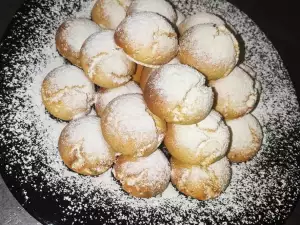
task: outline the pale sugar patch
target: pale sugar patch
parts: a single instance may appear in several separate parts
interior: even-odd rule
[[[164,0],[150,0],[152,1],[146,0],[133,0],[132,3],[128,9],[128,13],[129,15],[134,13],[146,11],[149,12],[153,12],[161,15],[168,19],[170,22],[175,23],[176,23],[177,19],[177,15],[175,11],[170,3]]]
[[[65,23],[66,29],[65,27],[65,31],[63,31],[63,36],[65,37],[66,41],[74,52],[80,52],[80,50],[85,40],[91,35],[96,32],[100,31],[101,29],[97,24],[92,21],[88,19],[79,18],[81,19],[76,19],[70,20]]]

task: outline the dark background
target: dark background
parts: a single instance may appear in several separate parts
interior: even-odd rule
[[[277,49],[285,65],[289,72],[297,92],[298,98],[299,100],[300,92],[300,73],[298,68],[300,64],[300,14],[299,7],[296,6],[297,0],[227,0],[239,8],[255,21],[258,26],[262,29]],[[0,38],[4,35],[6,27],[10,22],[14,14],[21,5],[24,0],[0,0]],[[285,225],[300,225],[300,204],[299,202],[293,213]],[[6,192],[0,188],[0,194]],[[2,217],[9,216],[2,213],[0,213]],[[9,222],[4,225],[11,225],[11,223]],[[22,213],[22,216],[26,217],[26,214]],[[26,225],[36,224],[34,222]],[[1,210],[1,202],[0,204],[0,212]]]

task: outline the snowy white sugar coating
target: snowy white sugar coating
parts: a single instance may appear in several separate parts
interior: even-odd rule
[[[62,158],[67,166],[71,169],[81,174],[90,175],[97,175],[101,174],[109,169],[112,165],[115,159],[115,155],[110,146],[106,142],[103,137],[100,124],[101,120],[95,116],[87,116],[85,117],[71,121],[63,130],[60,136],[59,143],[59,151]]]
[[[161,67],[159,71],[160,76],[157,76],[157,79],[152,79],[150,84],[148,84],[150,88],[155,88],[170,104],[176,104],[182,101],[187,92],[191,89],[197,84],[201,86],[205,84],[205,77],[199,73],[195,70],[185,65],[175,65],[166,65]]]
[[[230,181],[231,175],[231,167],[229,162],[227,158],[223,156],[223,158],[205,168],[197,165],[189,165],[189,167],[181,167],[177,168],[172,166],[172,173],[171,171],[172,182],[177,174],[179,173],[181,174],[178,178],[176,185],[179,189],[184,188],[182,189],[192,190],[194,185],[202,188],[206,194],[208,199],[215,197],[209,193],[212,192],[221,192],[225,190],[228,185]],[[210,181],[212,186],[213,186],[212,191],[204,189],[208,188],[204,185],[202,185],[208,181]],[[216,190],[213,189],[216,188]],[[187,165],[189,164],[184,164]]]
[[[208,167],[208,170],[214,173],[214,174],[218,179],[222,189],[224,190],[228,185],[231,177],[231,166],[227,158],[225,157],[220,160],[214,163]]]
[[[124,182],[131,186],[143,186],[154,187],[160,185],[169,183],[170,179],[171,172],[170,165],[168,160],[162,151],[158,149],[150,155],[146,157],[141,157],[134,161],[128,161],[122,164],[120,168],[120,172],[118,175],[122,184]]]
[[[69,20],[64,23],[65,25],[65,29],[61,35],[63,36],[68,44],[74,52],[80,52],[80,50],[85,40],[91,35],[96,32],[100,31],[101,29],[97,24],[92,21],[88,19],[81,18],[79,19],[75,19]]]
[[[200,122],[196,124],[189,125],[169,124],[168,129],[165,140],[165,143],[172,156],[183,162],[191,164],[203,165],[206,166],[225,156],[226,152],[227,152],[230,139],[230,135],[228,127],[225,124],[220,114],[213,110],[206,118]]]
[[[175,10],[171,4],[168,1],[164,0],[150,0],[152,1],[146,0],[133,0],[131,4],[128,9],[127,14],[129,15],[134,13],[147,11],[148,12],[153,12],[161,15],[168,19],[171,22],[175,24],[177,20],[177,15]]]
[[[126,16],[126,11],[129,6],[131,2],[131,0],[98,0],[93,10],[95,14],[94,16],[96,16],[100,18],[102,18],[102,20],[96,20],[99,25],[104,28],[107,29],[115,29]]]
[[[108,30],[104,31],[98,32],[90,36],[86,41],[81,50],[81,54],[83,54],[90,58],[96,57],[98,55],[102,53],[102,54],[109,53],[112,51],[117,50],[117,47],[115,43],[113,37],[113,33],[115,32]]]
[[[161,197],[146,199],[134,198],[124,193],[109,171],[98,177],[85,177],[69,171],[63,163],[58,153],[57,144],[59,136],[66,123],[55,120],[46,113],[41,100],[40,87],[45,76],[52,70],[65,64],[64,59],[57,54],[54,38],[58,26],[70,18],[90,17],[90,13],[95,1],[76,1],[72,0],[52,1],[41,0],[32,5],[28,1],[28,15],[16,14],[18,29],[13,31],[10,36],[3,40],[1,58],[6,63],[1,70],[2,77],[1,84],[4,91],[1,102],[0,139],[1,152],[0,157],[1,172],[19,184],[22,189],[11,189],[24,206],[34,205],[37,201],[50,202],[55,207],[46,207],[50,211],[62,216],[57,219],[57,223],[77,224],[102,223],[118,225],[126,223],[138,225],[153,224],[196,224],[200,225],[223,224],[249,225],[278,223],[289,215],[300,191],[299,167],[296,160],[299,155],[299,108],[294,88],[280,57],[272,45],[251,19],[228,2],[205,0],[199,1],[173,0],[172,3],[186,16],[195,14],[200,11],[208,11],[219,15],[235,28],[245,42],[245,62],[257,72],[257,78],[262,84],[263,94],[258,106],[253,112],[261,124],[264,132],[264,140],[262,148],[254,159],[247,163],[233,164],[231,183],[224,193],[216,199],[204,202],[188,198],[180,193],[170,184]],[[12,40],[18,42],[17,46],[11,44]],[[35,213],[39,214],[39,206]]]
[[[253,110],[259,99],[261,92],[261,84],[256,78],[255,72],[248,67],[244,65],[242,66],[245,70],[240,67],[235,67],[233,71],[229,75],[225,77],[209,83],[210,86],[214,88],[215,92],[217,93],[216,110],[222,114],[226,118],[235,118],[243,115]],[[247,69],[250,73],[246,72]]]
[[[260,82],[256,80],[256,78],[251,76],[243,69],[239,67],[235,67],[235,69],[227,76],[218,80],[210,82],[210,86],[214,88],[215,92],[217,93],[216,110],[223,114],[225,118],[233,118],[230,116],[231,112],[235,112],[237,116],[246,114],[253,110],[259,99],[261,91],[261,87]],[[254,74],[253,70],[251,74]]]
[[[174,42],[173,38],[169,38],[166,36],[162,36],[158,33],[173,33],[174,31],[171,25],[159,15],[154,13],[146,12],[142,12],[140,13],[136,13],[127,17],[122,23],[121,25],[126,32],[128,40],[130,45],[137,46],[151,46],[153,43],[154,34],[157,33],[157,41],[161,44],[157,47],[164,49],[172,46]],[[118,33],[119,26],[116,31]]]
[[[185,19],[185,15],[182,13],[177,9],[176,8],[177,19],[176,24],[177,28]]]
[[[150,76],[147,83],[146,88],[150,90],[147,94],[151,96],[154,92],[161,101],[165,102],[165,107],[169,114],[176,120],[181,121],[183,117],[192,117],[200,111],[203,112],[210,111],[213,101],[213,94],[211,88],[205,86],[205,77],[200,73],[196,70],[188,66],[180,64],[171,64],[163,66]],[[171,122],[168,118],[166,122]],[[153,104],[156,105],[155,101]]]
[[[49,73],[45,79],[48,83],[49,87],[49,91],[55,93],[62,89],[67,88],[65,87],[80,86],[84,86],[86,87],[88,91],[93,93],[94,87],[92,83],[90,82],[88,78],[86,78],[82,70],[74,66],[70,65],[64,65],[53,70]]]
[[[197,64],[202,64],[201,60],[212,66],[216,66],[225,65],[225,67],[233,67],[238,62],[239,56],[239,52],[236,39],[235,38],[224,25],[206,24],[200,24],[193,27],[186,32],[185,32],[180,41],[180,48],[179,52],[188,52],[192,57],[198,61]]]
[[[100,32],[94,34],[89,37],[84,44],[81,50],[81,61],[82,65],[87,64],[87,67],[83,66],[86,71],[86,74],[92,79],[98,76],[103,76],[97,74],[97,69],[101,70],[105,76],[109,77],[113,82],[118,83],[123,83],[129,81],[131,78],[130,69],[133,63],[129,60],[121,49],[115,44],[114,39],[114,32],[109,30]],[[97,84],[101,86],[101,84]]]
[[[116,88],[101,90],[97,93],[95,102],[97,111],[100,116],[103,112],[106,106],[114,99],[122,95],[127,94],[142,94],[142,90],[140,88],[134,81],[130,81],[124,85]]]
[[[67,137],[64,141],[71,145],[77,144],[82,141],[82,146],[81,150],[87,153],[96,153],[98,157],[104,158],[111,158],[112,156],[109,151],[109,147],[102,135],[100,123],[100,118],[93,116],[88,116],[75,120],[69,123],[64,130],[62,134]]]
[[[126,17],[118,27],[115,34],[115,39],[117,43],[124,43],[121,46],[127,55],[137,61],[140,61],[140,64],[146,64],[155,65],[161,63],[162,60],[167,62],[176,55],[178,46],[178,42],[177,35],[171,24],[167,20],[161,16],[155,13],[149,12],[138,12],[140,13],[135,13]]]
[[[186,31],[192,27],[196,25],[203,24],[212,24],[221,25],[225,25],[225,22],[219,17],[213,14],[205,12],[199,12],[195,14],[187,17],[187,18],[180,23],[178,27],[181,34],[182,34]]]
[[[178,58],[176,57],[174,58],[169,62],[166,64],[180,64],[180,62]]]
[[[45,100],[54,104],[56,103],[63,102],[66,106],[71,108],[75,110],[83,108],[83,109],[88,108],[93,104],[94,100],[95,89],[93,83],[87,78],[82,70],[74,66],[68,65],[64,65],[53,70],[45,77],[43,91]]]
[[[226,121],[226,124],[230,127],[232,135],[232,141],[230,151],[235,151],[239,152],[246,151],[250,149],[256,148],[257,145],[260,145],[260,141],[263,137],[263,135],[261,127],[259,123],[256,118],[252,115],[248,114],[244,116],[237,119],[229,120]]]
[[[110,139],[106,138],[106,141],[112,146],[114,150],[118,152],[123,153],[130,150],[132,156],[133,155],[142,156],[152,146],[156,146],[158,138],[157,132],[154,120],[151,116],[147,111],[146,105],[141,94],[127,94],[118,97],[111,102],[105,109],[104,114],[102,118],[102,127],[105,137],[110,137]],[[128,149],[129,147],[124,143],[128,143],[128,145],[133,142],[134,143],[132,149]],[[117,139],[120,144],[115,144]]]
[[[127,58],[120,48],[118,48],[115,44],[113,36],[114,32],[112,31],[103,31],[93,35],[87,40],[82,49],[82,54],[89,60],[91,60],[88,76],[92,76],[94,71],[97,66],[101,67],[104,72],[110,74],[127,74],[129,65],[131,63]]]

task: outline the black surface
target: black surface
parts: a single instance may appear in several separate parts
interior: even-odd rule
[[[263,30],[279,52],[290,74],[296,88],[299,99],[300,87],[300,82],[298,78],[299,75],[298,64],[300,48],[300,33],[299,29],[300,13],[297,12],[296,1],[283,1],[261,0],[230,0],[230,2],[234,4],[243,11],[258,24],[259,27]],[[21,4],[22,0],[10,0],[4,1],[2,0],[0,4],[0,35],[2,36],[3,32],[16,10]],[[300,203],[286,224],[289,225],[298,225],[300,218]]]

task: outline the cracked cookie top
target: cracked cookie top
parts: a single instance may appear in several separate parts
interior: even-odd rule
[[[144,98],[150,110],[156,115],[170,123],[189,124],[197,123],[205,118],[211,110],[213,102],[213,97],[212,88],[205,86],[205,77],[200,73],[194,69],[186,65],[176,64],[172,65],[165,65],[154,71],[149,78],[144,90]]]

